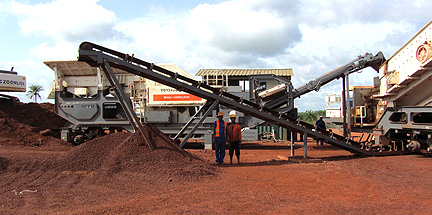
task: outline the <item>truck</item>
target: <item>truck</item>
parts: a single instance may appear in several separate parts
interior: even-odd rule
[[[18,73],[12,70],[14,69],[12,66],[11,70],[0,70],[0,92],[26,92],[26,77],[24,76],[18,75]],[[0,102],[3,104],[12,105],[20,101],[17,97],[16,97],[4,94],[0,94]]]

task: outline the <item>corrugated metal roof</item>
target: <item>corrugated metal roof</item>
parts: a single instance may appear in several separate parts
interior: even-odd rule
[[[71,61],[45,61],[44,64],[51,68],[54,72],[54,67],[56,66],[58,70],[60,70],[64,76],[79,76],[96,75],[97,73],[97,68],[91,66],[85,62],[78,61],[74,60],[69,60]],[[196,78],[183,70],[176,65],[175,64],[171,64],[167,63],[169,64],[157,64],[157,65],[170,71],[179,73],[179,74],[190,78],[195,80]],[[127,72],[120,69],[114,68],[113,69],[114,73],[117,74],[131,74]]]
[[[58,67],[56,68],[61,71],[63,75],[70,76],[74,75],[78,76],[95,75],[97,74],[97,70],[96,67],[92,67],[88,64],[85,62],[83,62],[75,60],[72,60],[68,61],[45,61],[44,64],[46,65],[54,71],[54,67]],[[126,72],[113,68],[114,72],[117,73],[126,73]]]
[[[196,75],[196,76],[217,75],[239,76],[262,75],[265,74],[273,74],[279,76],[293,76],[293,70],[290,68],[286,69],[200,69]]]

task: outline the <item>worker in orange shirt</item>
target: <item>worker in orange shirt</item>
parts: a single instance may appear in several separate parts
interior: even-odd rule
[[[216,161],[217,164],[223,164],[224,162],[225,152],[226,134],[227,122],[223,121],[223,113],[219,112],[217,116],[218,120],[214,122],[213,129],[213,135],[214,133],[213,141],[215,145],[215,149]]]
[[[238,161],[238,164],[240,164],[240,154],[241,134],[241,129],[240,125],[236,123],[236,116],[235,114],[231,114],[230,116],[231,124],[228,126],[227,131],[227,142],[231,143],[230,144],[229,152],[230,158],[230,164],[232,164],[232,160],[234,152],[234,150]]]

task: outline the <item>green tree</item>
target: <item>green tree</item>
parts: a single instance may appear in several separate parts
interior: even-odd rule
[[[298,114],[298,118],[301,120],[310,124],[316,124],[314,123],[318,120],[319,116],[325,116],[325,111],[320,111],[307,110],[304,112],[302,112]],[[322,114],[323,112],[324,112],[324,114]]]
[[[41,97],[39,93],[44,90],[42,86],[40,85],[30,85],[26,95],[31,99],[34,99],[35,103],[37,103],[37,98],[41,99]]]
[[[315,111],[310,110],[306,110],[305,115],[305,121],[312,122],[316,121],[318,117],[317,114],[317,112]]]
[[[320,116],[326,117],[326,111],[324,110],[319,110],[315,111],[309,110],[304,111],[306,112],[302,112],[298,113],[298,117],[300,120],[310,124],[314,125]],[[333,123],[327,123],[327,128],[337,128],[337,126]]]
[[[318,110],[316,111],[317,117],[317,119],[321,116],[325,117],[326,115],[326,111],[324,110]]]

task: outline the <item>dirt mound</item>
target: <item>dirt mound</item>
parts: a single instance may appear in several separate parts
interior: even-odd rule
[[[64,125],[65,121],[54,113],[52,104],[21,104],[11,106],[0,106],[0,128],[7,132],[0,133],[0,144],[12,146],[24,145],[49,147],[55,149],[59,149],[57,156],[36,156],[32,159],[0,157],[0,176],[9,178],[6,186],[15,189],[52,188],[78,186],[90,186],[94,184],[119,184],[119,177],[123,183],[145,183],[149,184],[191,180],[215,174],[216,169],[198,158],[183,150],[155,127],[150,125],[144,125],[145,131],[149,136],[150,140],[155,146],[155,150],[151,151],[140,133],[121,132],[108,135],[88,141],[78,146],[71,148],[70,144],[51,136],[54,132],[59,133],[58,129]],[[35,153],[39,149],[22,147],[23,152]],[[19,149],[15,154],[20,154]]]
[[[136,192],[137,186],[149,187],[156,186],[169,186],[185,182],[205,180],[214,176],[217,172],[216,168],[180,148],[156,128],[152,126],[144,126],[156,149],[152,152],[139,133],[121,132],[107,135],[84,143],[65,152],[54,153],[51,149],[48,154],[32,157],[23,157],[19,151],[16,156],[0,157],[0,193],[7,193],[9,197],[17,200],[7,204],[20,205],[19,201],[12,191],[31,190],[41,194],[34,195],[46,195],[54,193],[60,195],[62,199],[75,199],[70,191],[91,190],[96,186],[101,186],[106,190],[120,190],[126,193]],[[22,152],[26,150],[31,153],[41,151],[33,148],[27,149],[21,148]],[[61,204],[69,205],[68,201],[64,200]]]
[[[152,181],[161,178],[168,179],[187,179],[215,174],[215,169],[203,161],[180,148],[173,141],[167,137],[155,127],[150,125],[143,126],[149,136],[150,140],[155,146],[155,150],[151,151],[139,132],[134,134],[126,132],[121,132],[108,135],[86,142],[74,148],[61,157],[58,166],[61,170],[94,172],[98,175],[113,175],[121,172],[136,173],[145,176],[144,178]]]
[[[0,144],[7,145],[45,146],[50,147],[56,145],[64,145],[65,143],[59,139],[60,137],[60,128],[64,126],[67,121],[62,118],[55,113],[54,112],[54,105],[49,103],[43,103],[39,104],[35,103],[19,103],[11,106],[7,105],[0,105],[0,129],[5,132],[0,132]]]

